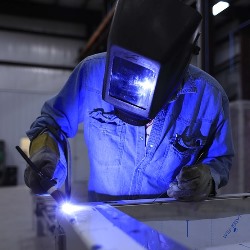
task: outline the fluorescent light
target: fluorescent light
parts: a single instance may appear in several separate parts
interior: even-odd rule
[[[219,2],[215,4],[212,8],[212,12],[214,16],[218,14],[224,10],[229,7],[229,3],[224,1],[219,1]]]

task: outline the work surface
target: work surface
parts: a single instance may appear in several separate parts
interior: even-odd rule
[[[179,202],[172,199],[159,199],[155,202],[154,200],[121,201],[106,203],[88,203],[78,204],[78,210],[72,213],[66,214],[58,211],[58,220],[65,233],[67,245],[67,250],[72,248],[76,249],[95,249],[95,247],[102,249],[122,250],[131,249],[179,249],[211,249],[215,250],[224,249],[242,250],[250,247],[250,194],[238,194],[213,198],[200,202]]]
[[[33,210],[32,197],[30,194],[29,189],[25,186],[15,186],[11,187],[0,187],[0,250],[50,250],[54,249],[54,239],[46,237],[36,237],[36,230],[34,214]]]
[[[98,238],[98,234],[103,236],[102,229],[105,233],[107,242],[112,242],[113,246],[118,242],[118,247],[112,249],[121,249],[121,239],[125,240],[122,245],[126,250],[126,244],[132,244],[143,249],[142,242],[145,242],[145,238],[138,241],[133,235],[139,235],[138,230],[139,229],[149,233],[148,227],[153,229],[154,234],[148,234],[148,237],[155,235],[164,242],[166,236],[178,243],[184,244],[187,249],[214,249],[241,250],[250,248],[250,198],[243,195],[237,195],[234,197],[222,197],[215,200],[200,202],[202,203],[184,203],[161,199],[154,203],[147,200],[113,202],[109,204],[105,203],[101,205],[84,203],[78,204],[81,206],[92,206],[93,209],[82,211],[75,215],[78,221],[84,221],[84,223],[71,223],[67,216],[62,216],[60,220],[66,228],[64,229],[72,234],[67,236],[69,241],[75,236],[75,232],[81,230],[80,240],[79,244],[87,245],[103,244]],[[39,250],[43,249],[50,250],[55,249],[55,242],[53,237],[37,237],[36,233],[35,217],[32,197],[27,187],[23,186],[17,186],[13,187],[0,187],[0,250]],[[113,232],[113,228],[121,238],[115,238]],[[95,222],[98,218],[104,222],[102,224]],[[190,247],[194,242],[198,247],[194,248]],[[132,231],[129,231],[131,225],[134,227]],[[85,236],[88,235],[87,243]],[[130,221],[135,223],[130,225]]]

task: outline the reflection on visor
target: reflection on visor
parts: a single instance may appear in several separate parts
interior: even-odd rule
[[[140,65],[136,64],[132,62],[118,57],[114,57],[112,70],[110,82],[110,87],[109,94],[114,97],[121,100],[139,107],[145,109],[147,108],[149,100],[151,93],[155,86],[156,78],[156,74],[152,71]]]

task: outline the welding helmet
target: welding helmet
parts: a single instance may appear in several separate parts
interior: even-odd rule
[[[192,54],[197,50],[197,29],[201,19],[201,15],[193,8],[185,4],[178,0],[118,0],[111,25],[108,39],[106,64],[102,96],[105,101],[113,105],[117,116],[127,123],[138,126],[143,126],[153,119],[162,108],[167,103],[173,98],[182,83],[184,74],[191,59]]]

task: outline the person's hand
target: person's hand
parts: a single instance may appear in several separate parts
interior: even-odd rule
[[[66,174],[66,169],[60,166],[59,158],[60,159],[59,151],[57,143],[48,133],[44,133],[35,138],[31,143],[30,150],[30,160],[36,165],[37,169],[43,173],[47,177],[50,179],[55,179],[55,186],[57,183],[57,175],[60,178],[65,180]],[[35,171],[29,166],[27,166],[24,173],[24,180],[26,185],[36,194],[43,194],[47,192],[41,184],[41,179]],[[61,171],[56,171],[58,168],[58,164]]]
[[[172,197],[178,200],[187,201],[200,201],[205,199],[214,192],[214,182],[212,177],[208,166],[203,164],[198,164],[191,166],[184,166],[176,177],[176,181],[170,183],[167,193],[169,197]]]

